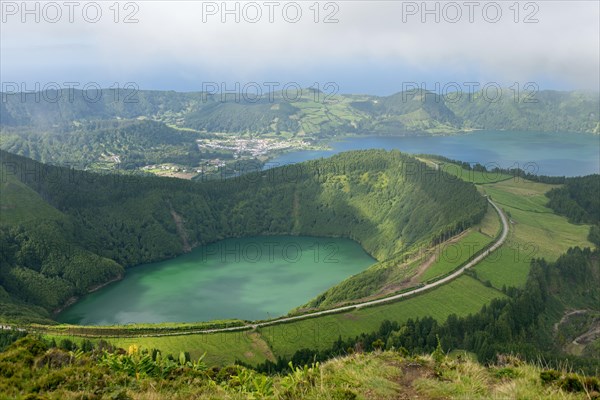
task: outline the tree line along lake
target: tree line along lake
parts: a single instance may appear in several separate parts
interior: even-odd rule
[[[195,249],[189,253],[170,260],[144,265],[129,269],[124,279],[88,295],[58,315],[59,322],[89,325],[122,324],[144,322],[186,322],[233,318],[253,320],[280,316],[297,306],[303,304],[333,285],[373,264],[374,260],[357,243],[347,239],[279,236],[275,237],[263,236],[225,240]],[[394,149],[415,154],[423,153],[440,155],[453,159],[502,168],[524,168],[527,172],[556,176],[577,176],[600,172],[600,135],[503,131],[479,131],[468,134],[451,136],[373,137],[351,137],[332,142],[330,150],[316,151],[299,151],[282,154],[268,162],[267,167],[290,164],[328,156],[345,151],[373,148]]]

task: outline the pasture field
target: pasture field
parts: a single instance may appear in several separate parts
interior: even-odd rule
[[[7,172],[0,183],[0,192],[2,192],[2,196],[0,196],[0,221],[5,225],[25,224],[29,221],[44,220],[65,220],[64,215],[59,211],[48,204],[34,191]]]
[[[457,279],[424,294],[401,301],[357,310],[350,312],[324,316],[289,323],[270,326],[258,329],[262,336],[269,344],[275,355],[292,355],[297,350],[303,348],[312,348],[323,349],[329,347],[339,336],[343,338],[356,336],[363,332],[370,332],[376,330],[384,320],[403,322],[411,318],[421,318],[425,316],[430,316],[442,322],[452,313],[463,316],[479,311],[482,306],[495,298],[505,297],[503,293],[495,289],[486,287],[480,282],[468,276],[462,276]]]
[[[492,242],[494,238],[485,235],[476,230],[470,230],[456,242],[436,246],[436,259],[419,278],[422,283],[438,276],[446,274],[454,270],[461,264],[467,261],[473,254],[482,249],[487,245]]]
[[[481,222],[474,228],[483,234],[490,237],[495,237],[500,234],[502,226],[500,219],[494,208],[488,205],[488,210]]]
[[[453,164],[446,163],[439,166],[442,170],[463,180],[472,183],[480,185],[485,184],[489,184],[513,179],[513,176],[508,174],[497,172],[490,172],[470,170],[465,169]]]
[[[467,170],[456,164],[441,161],[427,157],[427,155],[417,156],[416,158],[424,162],[431,167],[435,168],[448,173],[464,181],[479,185],[484,184],[494,183],[511,179],[514,175],[498,172]]]
[[[486,185],[481,189],[487,194],[506,212],[511,224],[509,236],[507,242],[487,258],[474,267],[479,279],[490,282],[494,287],[499,288],[512,286],[519,287],[525,284],[531,259],[541,257],[553,261],[570,247],[578,246],[583,247],[594,247],[587,239],[589,225],[577,225],[568,222],[567,218],[557,215],[550,209],[546,207],[548,200],[544,193],[557,186],[533,182],[522,179],[512,179],[494,184]]]

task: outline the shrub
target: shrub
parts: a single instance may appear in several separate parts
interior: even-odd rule
[[[598,378],[594,377],[588,377],[584,378],[583,383],[586,389],[591,392],[593,391],[596,392],[600,392],[600,381]]]
[[[72,363],[72,358],[70,354],[62,350],[58,349],[50,349],[41,358],[37,360],[35,364],[36,368],[40,368],[47,367],[52,369],[56,369],[61,368]]]
[[[506,368],[502,368],[497,370],[494,374],[496,378],[503,379],[513,379],[519,377],[521,374],[513,368],[507,367]]]
[[[579,392],[584,390],[583,382],[581,377],[576,374],[569,374],[564,377],[559,381],[559,387],[565,391],[572,392]]]
[[[342,389],[338,388],[331,394],[331,398],[337,400],[353,400],[357,399],[357,395],[356,393],[349,389]]]
[[[554,370],[545,370],[540,373],[540,377],[542,381],[543,384],[548,384],[552,382],[556,381],[560,378],[561,374],[558,371]]]

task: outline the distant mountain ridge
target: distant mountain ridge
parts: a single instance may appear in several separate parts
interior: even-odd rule
[[[341,134],[420,135],[448,134],[477,129],[555,131],[591,133],[599,134],[600,98],[598,93],[568,92],[545,90],[534,94],[523,92],[516,96],[511,89],[502,90],[500,99],[492,98],[481,90],[472,94],[459,92],[441,96],[429,91],[420,90],[401,92],[388,96],[356,95],[332,95],[305,88],[299,96],[287,95],[283,92],[264,93],[257,99],[242,94],[224,96],[202,92],[188,92],[103,89],[100,96],[79,90],[64,89],[23,95],[3,93],[0,105],[0,128],[35,128],[43,130],[98,120],[133,119],[141,118],[159,121],[175,126],[209,132],[244,134],[280,134],[324,137]]]

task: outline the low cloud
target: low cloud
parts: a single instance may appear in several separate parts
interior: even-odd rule
[[[503,15],[494,23],[496,6],[481,1],[472,11],[473,22],[469,22],[467,2],[447,3],[428,2],[426,8],[439,12],[425,13],[420,2],[356,1],[320,2],[318,16],[312,2],[298,2],[302,15],[294,24],[296,6],[288,6],[286,15],[281,11],[289,2],[282,1],[274,10],[272,24],[268,19],[268,2],[238,3],[239,22],[235,22],[235,14],[223,14],[222,2],[187,2],[147,1],[134,3],[137,9],[120,2],[119,15],[109,8],[112,3],[101,3],[102,19],[92,24],[75,11],[73,23],[67,21],[63,6],[63,20],[50,24],[42,13],[38,24],[30,14],[22,23],[22,10],[7,9],[4,1],[0,40],[2,55],[0,63],[3,81],[20,81],[84,79],[107,82],[114,80],[161,76],[162,85],[168,89],[170,81],[187,82],[193,87],[206,77],[223,80],[281,79],[278,74],[288,77],[327,70],[329,76],[338,68],[342,73],[348,64],[355,68],[384,65],[401,68],[408,81],[426,76],[431,80],[442,71],[445,78],[454,76],[482,81],[523,82],[540,79],[582,89],[598,90],[599,81],[600,15],[599,2],[545,1],[519,3],[518,16],[512,2],[497,2]],[[251,23],[257,7],[263,15],[257,23]],[[130,14],[138,23],[124,23],[123,19]],[[323,23],[328,15],[338,23]],[[229,10],[233,9],[236,2],[228,2]],[[456,23],[456,10],[460,11],[461,17]],[[531,23],[524,23],[528,15]],[[363,85],[368,88],[368,78]]]

